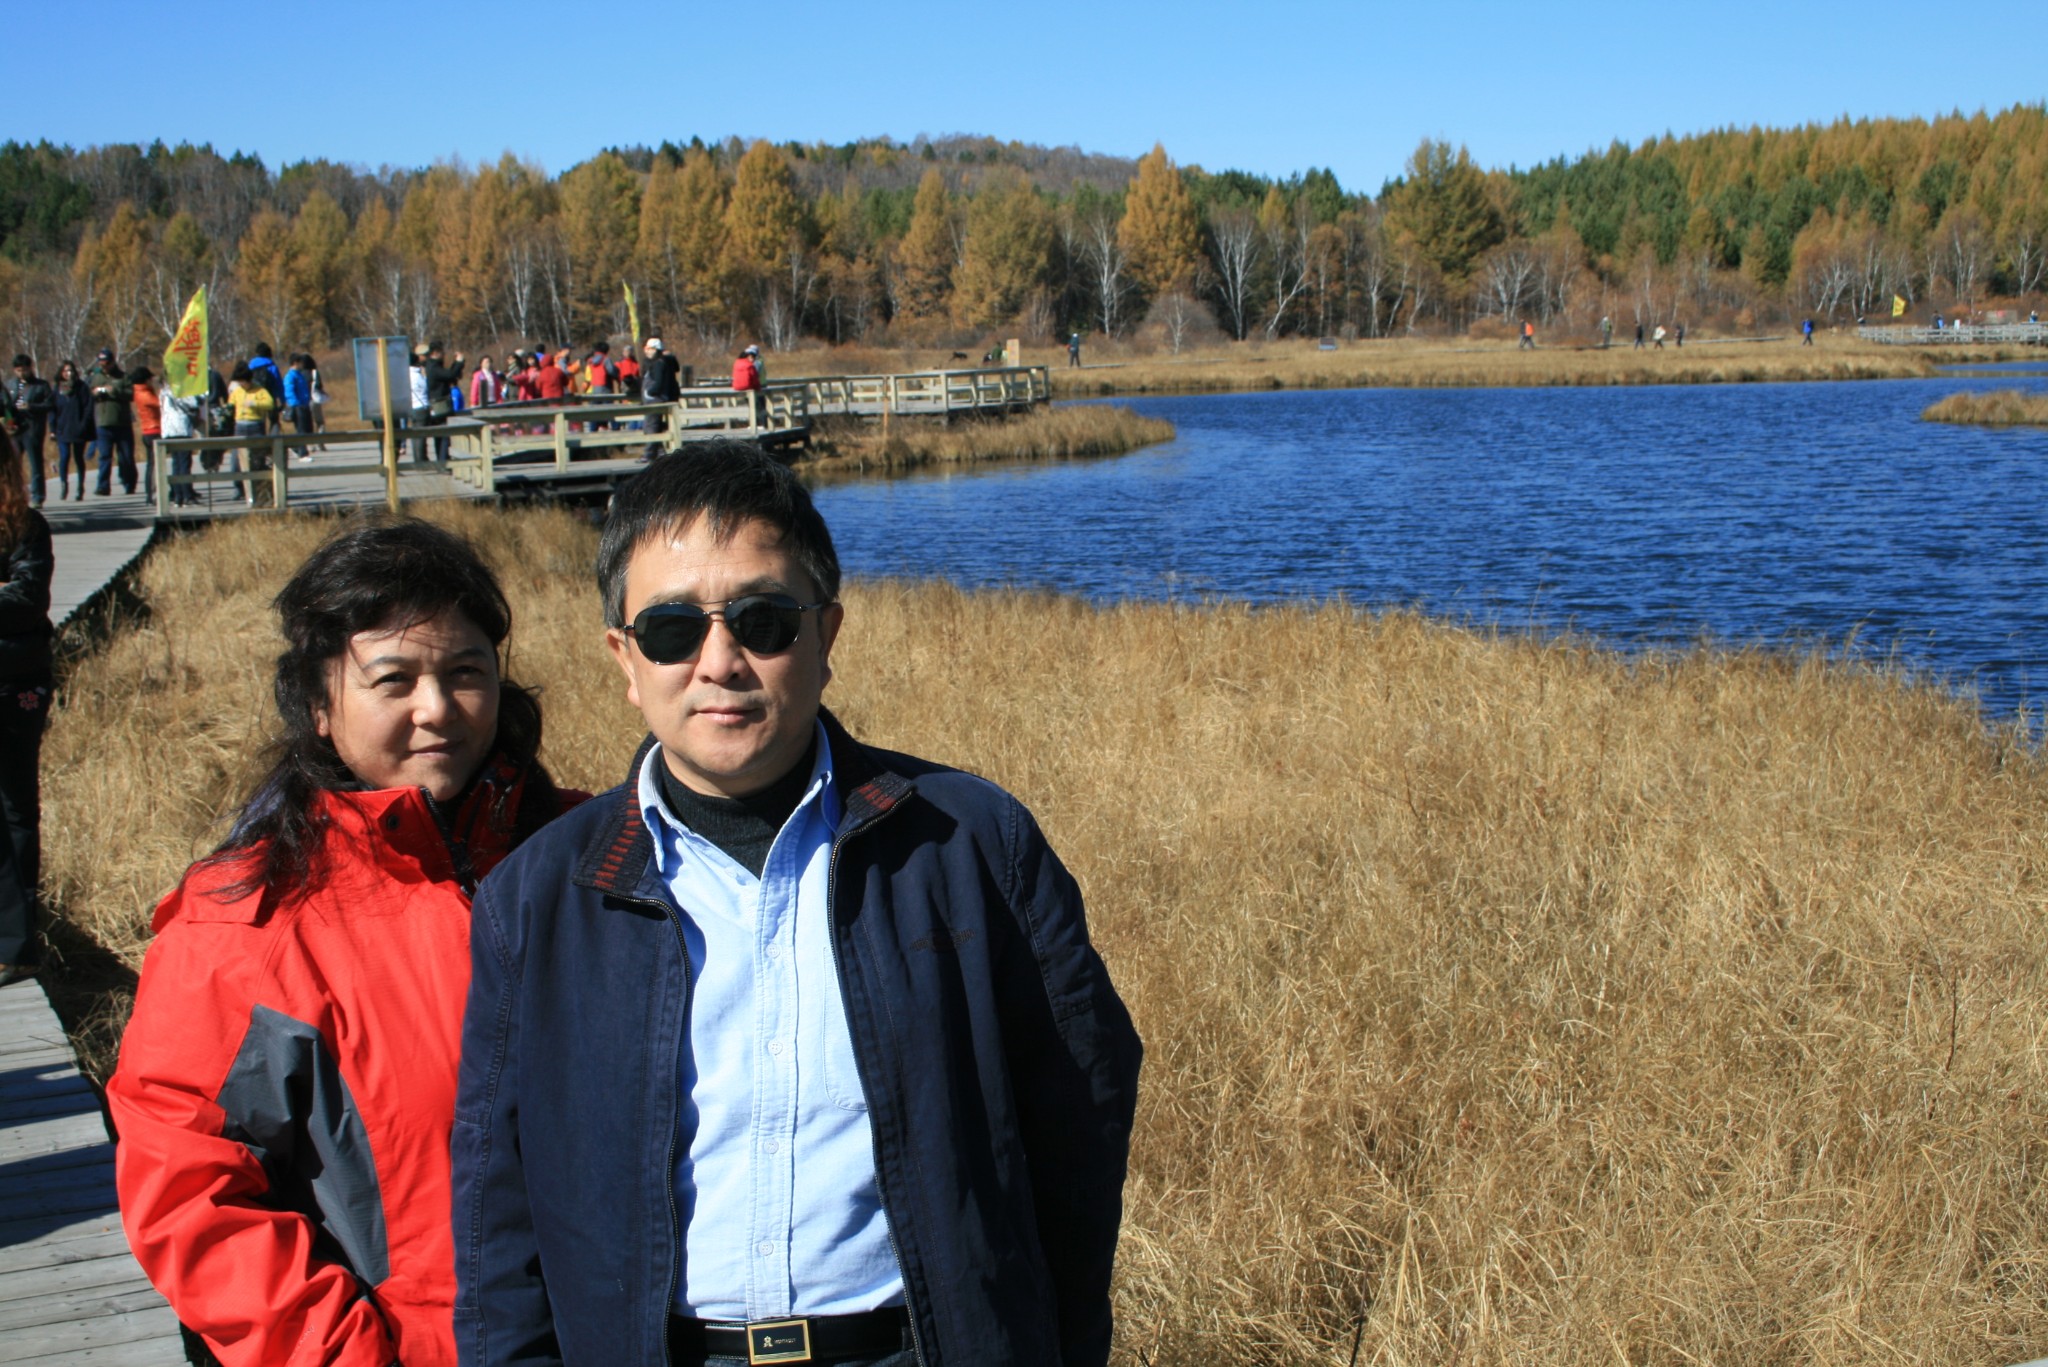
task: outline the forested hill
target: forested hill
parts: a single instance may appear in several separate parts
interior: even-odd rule
[[[104,339],[123,351],[159,345],[193,287],[208,284],[224,344],[323,345],[355,333],[441,334],[480,341],[578,338],[624,330],[627,285],[647,322],[713,342],[744,332],[783,347],[801,338],[930,339],[1015,328],[1043,334],[1219,329],[1229,336],[1382,332],[1524,317],[1581,324],[1601,315],[1742,325],[1772,311],[1848,316],[1891,306],[1963,308],[2039,292],[2048,263],[2048,115],[2040,104],[1935,120],[1847,120],[1786,130],[1725,130],[1599,150],[1529,168],[1483,169],[1455,145],[1424,140],[1400,176],[1370,193],[1314,168],[1281,179],[1175,163],[1164,146],[1136,159],[967,136],[813,144],[686,140],[604,150],[555,177],[517,160],[376,171],[313,160],[272,171],[254,157],[204,147],[0,145],[0,315],[28,350],[62,356]]]

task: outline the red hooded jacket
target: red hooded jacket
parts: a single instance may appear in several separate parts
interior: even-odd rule
[[[423,789],[322,793],[316,811],[327,827],[313,886],[285,898],[266,888],[226,902],[214,895],[248,870],[247,858],[197,863],[161,905],[108,1102],[118,1134],[116,1178],[128,1240],[149,1278],[227,1367],[301,1363],[337,1367],[453,1367],[454,1267],[450,1220],[450,1139],[461,1027],[469,977],[470,887],[511,849],[523,778],[511,763],[492,760],[444,831]]]

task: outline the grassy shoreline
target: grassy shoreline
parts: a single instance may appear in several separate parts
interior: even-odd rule
[[[875,425],[834,424],[814,439],[812,451],[795,466],[805,477],[898,474],[931,466],[1003,461],[1052,460],[1112,456],[1173,439],[1177,431],[1169,421],[1141,416],[1122,406],[1094,404],[1059,408],[1037,408],[1023,414],[948,424],[900,419],[887,430]]]
[[[1922,378],[1936,373],[1938,365],[2009,358],[1993,349],[1940,355],[1835,336],[1804,348],[1794,338],[1692,339],[1682,348],[1557,345],[1525,350],[1508,343],[1397,339],[1343,344],[1337,351],[1319,351],[1312,342],[1250,343],[1177,357],[1134,357],[1076,369],[1057,367],[1052,372],[1055,395],[1061,397],[1301,388],[1589,386],[1660,384],[1704,384]]]
[[[2048,426],[2048,395],[2009,390],[1978,393],[1959,393],[1940,400],[1923,411],[1923,420],[1956,424],[1998,427],[2025,426]]]
[[[1621,655],[1570,639],[1537,640],[1340,607],[1091,605],[1055,596],[870,581],[852,585],[828,701],[858,736],[984,772],[1029,802],[1089,897],[1092,928],[1148,1045],[1118,1268],[1119,1367],[1356,1361],[1593,1364],[2021,1361],[2048,1339],[2048,1192],[2039,1163],[2048,1081],[2035,1006],[2048,992],[2041,912],[2048,895],[2048,762],[2013,729],[1987,728],[1967,701],[1877,668],[1753,651]],[[293,517],[228,524],[159,547],[138,573],[147,611],[69,675],[45,747],[46,876],[58,912],[113,961],[140,962],[151,903],[213,838],[266,725],[271,593],[332,522]],[[505,512],[449,503],[421,509],[476,538],[500,569],[517,614],[510,674],[542,689],[557,777],[588,789],[617,783],[640,729],[600,646],[588,525],[561,510]],[[104,1068],[124,1012],[110,988],[85,1042]]]

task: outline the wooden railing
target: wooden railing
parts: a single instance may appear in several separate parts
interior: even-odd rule
[[[269,490],[269,506],[286,507],[291,487],[301,481],[349,476],[382,475],[385,469],[382,459],[292,468],[287,453],[300,448],[324,450],[335,445],[359,445],[377,434],[352,431],[185,438],[160,438],[155,445],[155,486],[152,491],[158,517],[171,516],[175,510],[169,499],[174,488],[229,484],[246,486],[252,499],[257,489]],[[267,470],[228,469],[228,455],[244,466],[253,464],[255,453],[266,453],[269,463]],[[171,474],[171,457],[181,454],[192,455],[194,468],[190,474]],[[217,452],[223,455],[222,468],[215,470],[201,468],[204,455]],[[423,429],[433,433],[445,433],[448,428]]]
[[[1050,400],[1049,371],[1041,366],[954,371],[815,377],[799,381],[807,390],[810,411],[816,415],[852,416],[913,415],[942,415],[971,411],[1006,411]]]
[[[639,459],[650,448],[671,452],[686,442],[726,433],[766,441],[786,441],[808,435],[810,418],[803,387],[790,383],[755,392],[692,389],[674,403],[611,402],[544,408],[494,407],[471,411],[430,432],[462,431],[467,435],[460,454],[451,451],[448,474],[489,493],[498,489],[500,467],[515,467],[526,476],[550,469],[557,475],[569,474],[573,465],[604,459]]]
[[[1927,326],[1871,325],[1860,326],[1857,331],[1859,339],[1885,344],[1922,346],[1937,345],[1994,345],[2017,344],[2048,345],[2048,323],[2037,322],[1985,325],[1958,322],[1939,329]]]
[[[670,452],[691,441],[728,433],[773,445],[805,440],[815,415],[908,416],[1010,411],[1050,401],[1049,370],[1042,366],[792,379],[751,392],[713,387],[689,387],[676,402],[630,403],[606,396],[568,404],[516,403],[469,410],[433,426],[403,428],[397,436],[402,447],[417,442],[447,443],[448,459],[431,467],[487,493],[497,491],[502,474],[554,480],[580,473],[613,478],[650,449]],[[346,432],[160,439],[154,493],[159,517],[174,516],[172,489],[236,483],[266,490],[268,505],[285,508],[295,485],[335,478],[384,474],[382,460],[290,466],[289,451],[376,442],[376,433]],[[198,469],[203,454],[266,452],[267,470]],[[170,457],[190,453],[196,466],[190,474],[171,475]],[[400,451],[402,472],[419,472]]]

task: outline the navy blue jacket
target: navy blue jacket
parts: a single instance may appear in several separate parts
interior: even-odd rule
[[[1110,1280],[1142,1048],[1087,933],[1079,890],[1021,803],[977,776],[860,745],[824,713],[845,817],[830,854],[831,939],[854,1052],[874,1134],[878,1182],[924,1367],[990,1364],[1100,1366],[1111,1347]],[[681,1240],[671,1186],[690,975],[678,910],[652,864],[653,847],[630,780],[542,829],[485,880],[474,903],[472,966],[453,1139],[458,1353],[465,1367],[510,1363],[663,1364]]]

